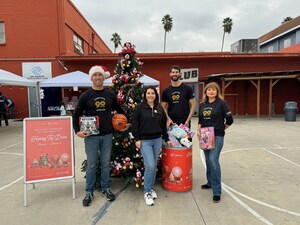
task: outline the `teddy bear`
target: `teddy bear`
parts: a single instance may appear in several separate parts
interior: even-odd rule
[[[192,142],[189,141],[187,136],[185,137],[180,139],[180,143],[186,147],[189,148],[192,146]]]

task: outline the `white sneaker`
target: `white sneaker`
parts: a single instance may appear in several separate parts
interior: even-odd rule
[[[152,199],[157,199],[157,193],[152,189],[150,193],[151,193]]]
[[[144,194],[144,198],[147,205],[150,206],[154,205],[154,202],[152,197],[151,192],[148,192]]]

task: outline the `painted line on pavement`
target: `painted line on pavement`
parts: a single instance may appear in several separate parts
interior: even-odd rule
[[[6,185],[0,188],[0,192],[1,191],[5,189],[18,182],[23,179],[23,176],[19,178],[9,184]]]
[[[286,209],[281,208],[276,206],[271,205],[267,203],[260,201],[249,196],[239,192],[236,190],[223,183],[222,184],[231,191],[249,200],[259,204],[273,209],[279,211],[287,213],[295,216],[299,216],[300,218],[300,213],[291,211]]]
[[[265,148],[262,148],[263,150],[275,156],[288,162],[300,168],[300,165],[294,162],[292,162],[292,161],[285,158],[277,154],[270,151]]]
[[[226,188],[230,188],[227,185],[222,182],[222,189],[229,195],[244,208],[248,211],[258,219],[264,223],[268,225],[273,225],[272,223],[262,216],[257,212],[250,207],[242,201],[237,197],[230,191]]]
[[[262,216],[257,212],[245,203],[234,195],[231,191],[230,191],[225,187],[229,187],[227,185],[222,182],[222,189],[237,202],[250,213],[259,220],[268,225],[273,225],[272,223],[267,220],[267,219]],[[205,168],[206,168],[205,159],[204,159],[205,157],[203,151],[200,154],[201,160]]]
[[[9,187],[15,183],[21,180],[22,178],[23,180],[23,176],[10,183],[0,188],[0,192],[1,191]],[[2,152],[0,152],[0,154],[14,155],[23,156],[23,154],[17,153]]]
[[[14,144],[2,149],[0,149],[0,152],[8,149],[15,146],[20,144],[24,142],[19,142],[15,144]]]
[[[4,152],[0,152],[0,154],[7,155],[15,155],[22,156],[24,155],[20,153],[16,153]]]
[[[285,209],[275,206],[269,204],[258,200],[253,198],[238,191],[223,183],[221,184],[223,184],[231,191],[249,200],[257,203],[264,206],[283,212],[293,215],[298,216],[300,216],[300,213],[291,211],[286,209]],[[230,153],[228,152],[243,151],[253,149],[259,150],[261,149],[282,159],[298,167],[300,167],[300,165],[293,162],[281,156],[270,151],[265,148],[240,148],[242,149],[238,149],[221,152],[221,154]],[[280,149],[289,148],[287,147],[282,147],[278,145],[274,145],[277,147],[275,148],[268,148],[271,149]],[[299,147],[295,147],[293,148],[298,148],[300,149]]]

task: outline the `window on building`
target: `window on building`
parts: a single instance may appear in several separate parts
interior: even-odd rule
[[[74,33],[73,39],[74,43],[74,50],[79,53],[82,54],[84,54],[83,47],[83,39],[76,34]]]
[[[275,46],[271,45],[267,47],[267,52],[269,52],[270,53],[275,51],[274,48],[274,47]]]
[[[283,43],[283,48],[286,48],[291,46],[291,38],[290,37],[286,39],[285,39]]]
[[[5,26],[4,22],[1,22],[0,20],[0,44],[5,44],[6,43],[5,36]]]

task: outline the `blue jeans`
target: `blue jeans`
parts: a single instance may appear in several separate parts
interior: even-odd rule
[[[89,192],[93,193],[96,180],[96,171],[98,164],[98,159],[100,154],[101,171],[101,175],[100,180],[102,190],[106,190],[109,186],[110,170],[111,152],[112,146],[112,134],[108,134],[103,136],[89,136],[84,139],[85,145],[85,150],[87,157],[86,181],[86,192]]]
[[[14,105],[13,107],[9,107],[9,109],[10,119],[14,119]]]
[[[152,190],[155,183],[156,177],[156,171],[158,158],[161,150],[162,144],[162,139],[160,136],[160,138],[148,140],[141,140],[141,150],[144,161],[145,166],[144,179],[144,193],[149,192]]]
[[[212,187],[213,195],[221,196],[221,169],[219,161],[220,154],[223,147],[224,140],[224,136],[216,136],[215,139],[215,149],[213,150],[204,150],[205,157],[206,161],[206,170],[207,184]]]

